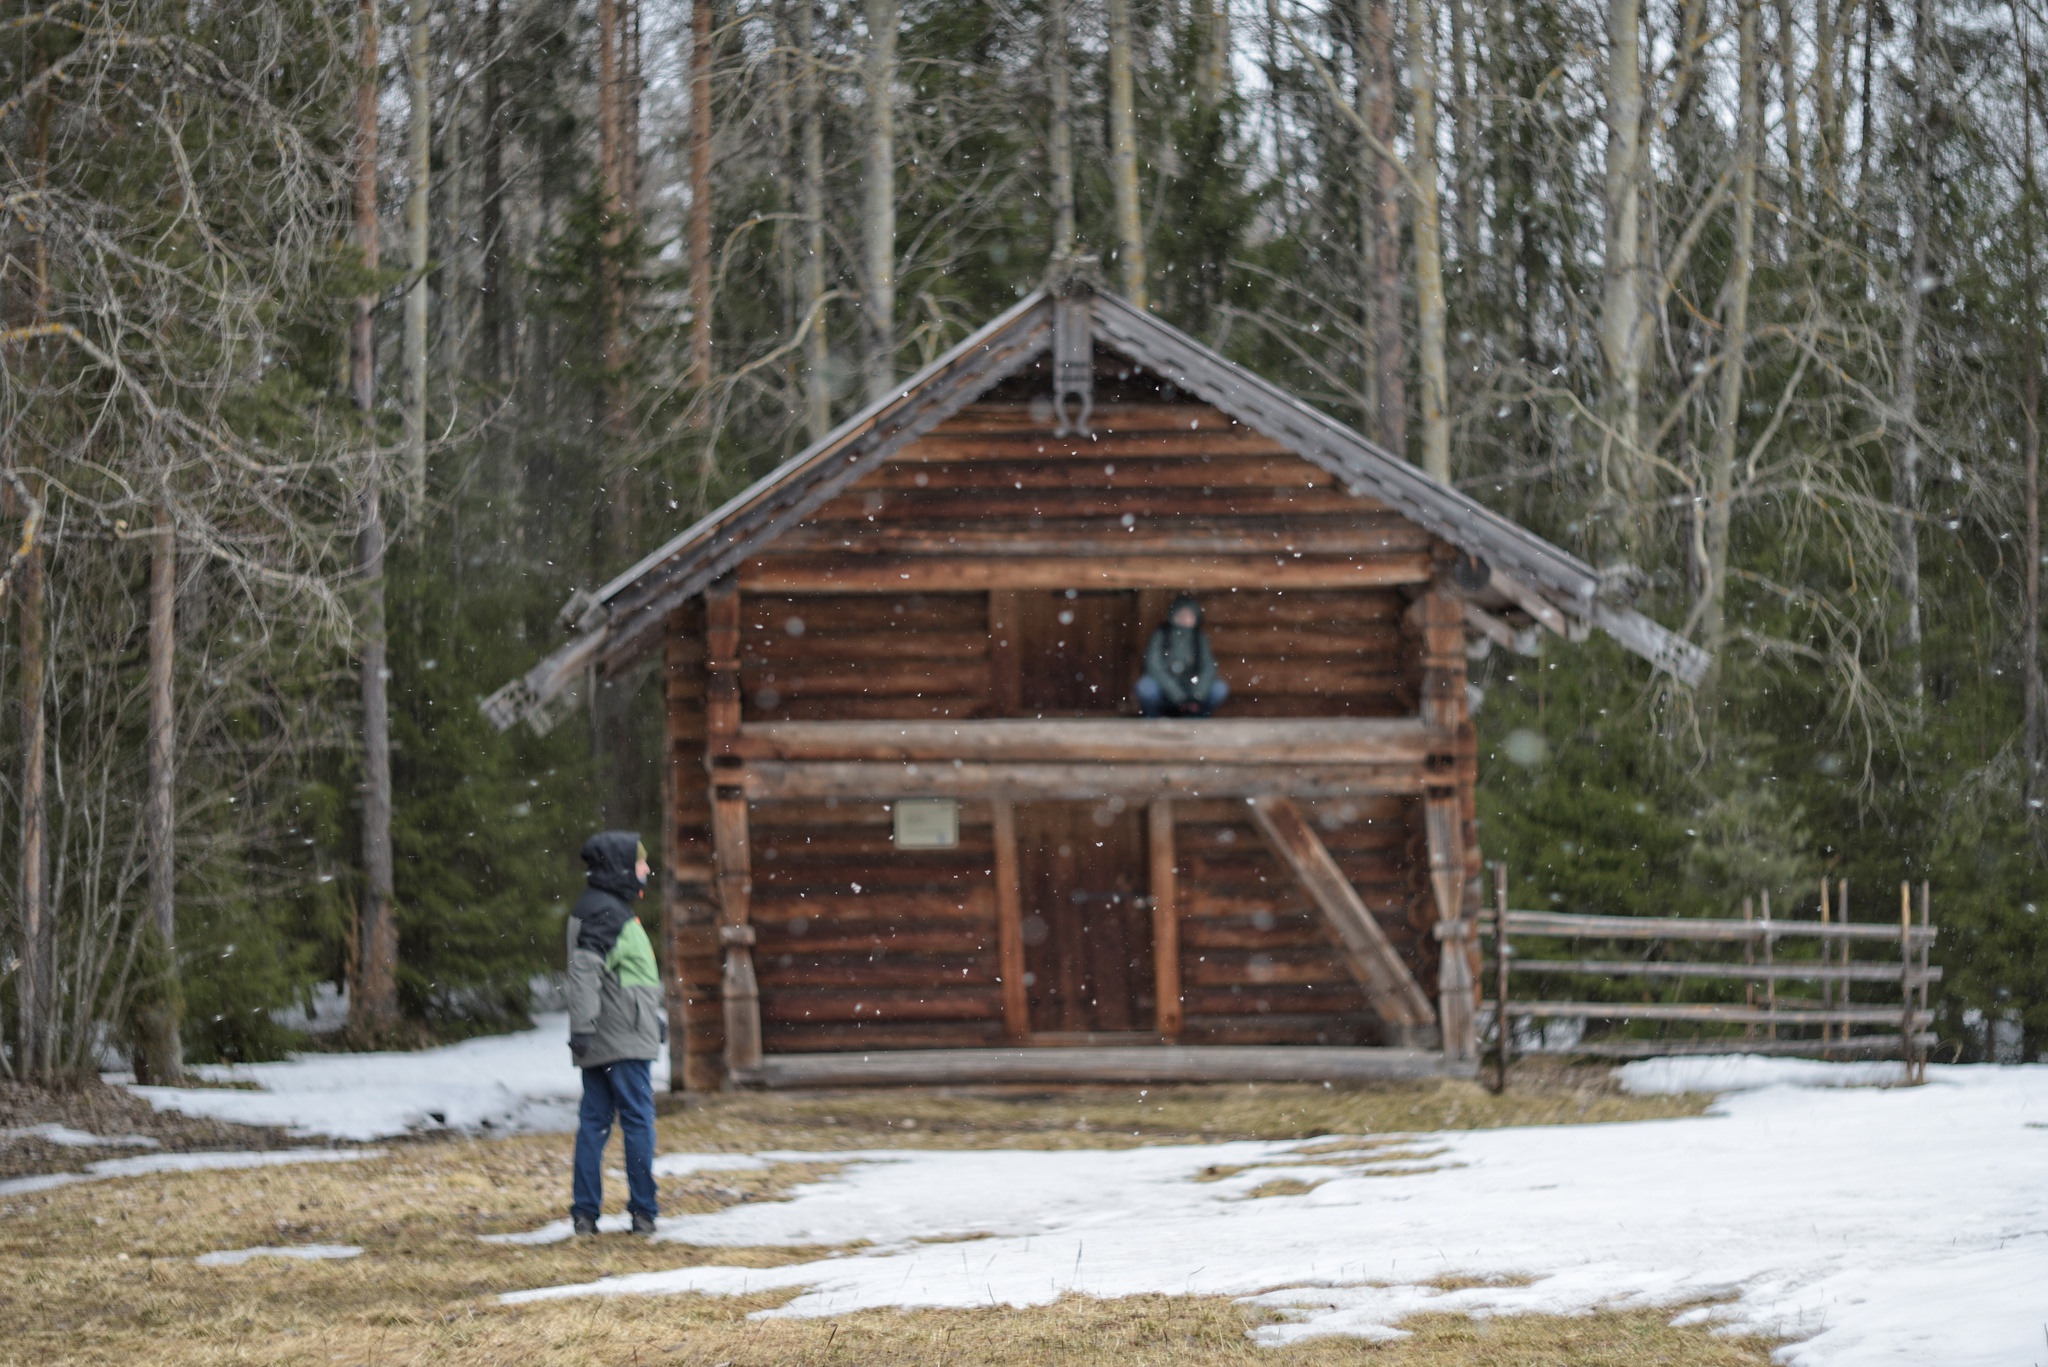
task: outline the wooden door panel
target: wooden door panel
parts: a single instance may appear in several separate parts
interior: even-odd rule
[[[1115,715],[1127,710],[1142,661],[1142,644],[1133,649],[1139,594],[1131,591],[1088,592],[1019,590],[1015,600],[1016,665],[1020,674],[1018,694],[1020,713],[1031,716]]]
[[[1016,818],[1029,1022],[1033,1033],[1149,1032],[1155,1027],[1152,921],[1142,899],[1148,863],[1140,809],[1114,810],[1106,803],[1039,803],[1018,806]]]

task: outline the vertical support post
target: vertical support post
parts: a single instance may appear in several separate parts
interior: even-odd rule
[[[1928,983],[1931,953],[1931,882],[1923,879],[1920,892],[1920,925],[1922,933],[1917,960],[1919,979],[1917,989],[1917,1010],[1915,1024],[1915,1081],[1925,1083],[1926,1053],[1920,1042],[1920,1025],[1918,1016],[1927,1014],[1929,996]]]
[[[1022,924],[1021,889],[1014,808],[1009,799],[999,796],[991,800],[999,964],[1005,1032],[1012,1041],[1023,1041],[1030,1032]]]
[[[1746,934],[1743,949],[1745,967],[1755,967],[1755,939]],[[1756,1004],[1755,978],[1745,979],[1745,1008],[1753,1010]],[[1754,920],[1754,906],[1752,898],[1744,897],[1742,904],[1742,918],[1746,924]],[[1755,1040],[1756,1026],[1753,1021],[1744,1024],[1744,1040]]]
[[[1182,997],[1175,823],[1171,798],[1156,798],[1148,809],[1150,874],[1155,975],[1156,1017],[1158,1034],[1170,1041],[1177,1041],[1184,1024]]]
[[[1445,1053],[1456,1060],[1477,1058],[1475,986],[1470,965],[1469,933],[1474,922],[1461,915],[1464,878],[1462,827],[1456,790],[1432,791],[1424,798],[1428,858],[1438,917],[1433,933],[1440,944],[1437,980],[1439,1020]]]
[[[1449,733],[1449,752],[1431,755],[1424,809],[1431,883],[1436,907],[1438,1015],[1444,1050],[1452,1058],[1477,1060],[1476,1029],[1480,987],[1474,965],[1479,862],[1476,835],[1476,749],[1467,696],[1463,600],[1446,577],[1416,598],[1404,618],[1404,628],[1417,639],[1417,660],[1420,670],[1419,716],[1427,725]],[[1474,916],[1466,917],[1468,897]]]
[[[1511,1046],[1511,1035],[1509,971],[1512,954],[1508,936],[1508,888],[1507,865],[1502,862],[1494,864],[1496,974],[1497,1093],[1504,1093],[1507,1081]]]
[[[1760,895],[1764,958],[1766,969],[1774,966],[1775,937],[1771,924],[1771,912],[1769,892],[1765,890]],[[1767,1027],[1767,1039],[1774,1041],[1778,1038],[1775,1015],[1777,978],[1773,975],[1766,978],[1766,1010],[1773,1016]]]
[[[1900,1043],[1902,1064],[1908,1083],[1915,1080],[1914,1004],[1912,926],[1912,904],[1910,882],[1903,879],[1900,884],[1900,975],[1901,1009]]]
[[[711,782],[714,884],[719,910],[719,938],[723,954],[723,999],[728,1086],[744,1080],[761,1063],[761,1034],[758,991],[751,950],[755,937],[750,921],[751,863],[742,761],[736,752],[741,716],[739,668],[740,601],[735,582],[727,577],[706,592],[707,679],[707,752]]]
[[[1835,964],[1835,941],[1824,934],[1821,938],[1821,970],[1825,975]],[[1821,982],[1821,1010],[1835,1010],[1835,979],[1822,977]],[[1824,1046],[1835,1037],[1835,1022],[1821,1020],[1821,1058],[1833,1058],[1833,1050]],[[1821,875],[1821,924],[1827,924],[1827,874]]]
[[[1846,926],[1850,920],[1849,895],[1849,879],[1844,877],[1836,879],[1836,922]],[[1853,1003],[1853,982],[1845,975],[1837,986],[1836,1001],[1838,1007],[1847,1010]],[[1854,947],[1853,940],[1844,938],[1838,947],[1837,964],[1846,970],[1851,964]],[[1846,1021],[1839,1025],[1838,1036],[1840,1041],[1846,1045],[1851,1037],[1853,1026]]]
[[[671,617],[664,655],[664,750],[661,767],[663,831],[659,844],[662,927],[660,964],[669,1029],[670,1090],[686,1091],[688,1067],[688,1025],[683,973],[685,943],[684,926],[689,907],[682,894],[682,848],[679,812],[686,773],[682,760],[674,679],[685,667],[677,625],[678,612]]]

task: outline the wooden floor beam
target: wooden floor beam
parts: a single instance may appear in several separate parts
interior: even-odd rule
[[[1307,893],[1337,937],[1352,968],[1391,1041],[1405,1045],[1440,1040],[1431,1003],[1391,943],[1297,805],[1284,795],[1263,795],[1248,802],[1255,824],[1271,850]]]
[[[1158,719],[1137,723],[1128,718],[1003,719],[752,722],[743,727],[734,752],[750,760],[811,761],[951,761],[1062,763],[1147,762],[1274,763],[1416,765],[1453,751],[1455,735],[1414,718],[1202,719]]]
[[[1297,764],[1165,764],[1157,763],[1059,764],[928,762],[919,763],[754,761],[744,770],[745,791],[753,800],[888,798],[925,796],[970,799],[999,794],[1018,800],[1089,800],[1119,795],[1131,802],[1167,796],[1192,799],[1284,794],[1305,798],[1353,798],[1420,793],[1427,775],[1421,765]]]

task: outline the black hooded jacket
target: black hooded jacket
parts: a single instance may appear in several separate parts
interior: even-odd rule
[[[641,841],[636,831],[603,831],[589,837],[580,852],[587,869],[587,885],[570,914],[581,925],[577,947],[593,951],[602,958],[609,954],[623,926],[637,915],[635,906],[644,891],[636,873]]]
[[[567,920],[567,984],[572,1054],[579,1067],[594,1068],[625,1060],[657,1059],[666,1035],[666,1016],[657,965],[644,929],[638,924],[635,906],[643,891],[637,873],[641,844],[636,832],[606,831],[589,838],[581,853],[588,868],[587,885]]]

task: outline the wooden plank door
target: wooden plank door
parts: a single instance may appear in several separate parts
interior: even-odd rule
[[[1028,1012],[1033,1035],[1072,1035],[1137,1032],[1149,1037],[1156,1032],[1153,927],[1144,893],[1148,860],[1142,807],[1116,811],[1107,803],[1034,803],[1015,808]]]
[[[1017,592],[1013,599],[1017,711],[1022,715],[1046,717],[1112,715],[1132,710],[1135,680],[1142,667],[1142,644],[1134,646],[1139,594],[1129,591],[1061,591],[1031,590]]]

